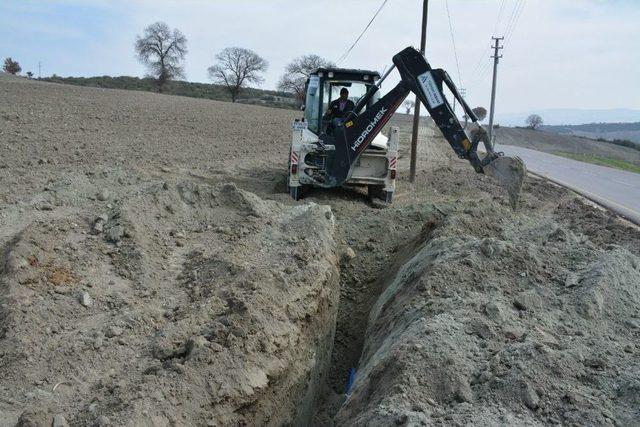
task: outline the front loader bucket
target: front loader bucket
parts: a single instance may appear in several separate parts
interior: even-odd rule
[[[511,207],[515,210],[518,204],[521,190],[527,171],[524,162],[518,157],[499,156],[483,167],[484,173],[492,177],[498,181],[499,185],[505,189],[508,193]]]

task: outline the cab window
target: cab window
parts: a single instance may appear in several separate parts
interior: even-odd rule
[[[356,104],[358,103],[359,99],[365,95],[371,86],[372,85],[357,81],[326,81],[324,87],[323,106],[323,111],[327,111],[330,103],[334,100],[339,98],[341,88],[346,87],[349,91],[349,99]],[[377,92],[371,102],[375,102],[379,98],[379,94]],[[365,111],[366,107],[362,110]]]
[[[316,75],[312,75],[309,80],[305,105],[305,120],[308,124],[308,129],[317,134],[319,130],[319,126],[318,119],[322,113],[319,110],[320,102],[319,98],[320,94],[320,78]]]

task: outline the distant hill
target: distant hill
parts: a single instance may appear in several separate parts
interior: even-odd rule
[[[593,123],[577,125],[547,126],[548,125],[541,126],[542,130],[558,133],[565,134],[588,137],[594,139],[619,140],[627,140],[636,142],[640,148],[640,122],[632,123]]]
[[[625,162],[640,167],[640,149],[623,146],[606,141],[600,141],[578,136],[560,134],[543,130],[533,130],[526,128],[511,128],[500,126],[495,132],[497,144],[513,145],[559,155],[568,155],[578,157],[582,156],[601,159],[608,159],[620,162]]]
[[[81,77],[60,77],[55,76],[39,79],[44,81],[82,86],[143,91],[158,92],[153,79],[124,76],[115,77],[107,76],[91,77],[87,78]],[[226,101],[232,101],[224,87],[219,85],[181,81],[171,81],[166,86],[164,92],[165,94]],[[292,109],[298,109],[293,95],[281,92],[251,88],[245,88],[239,95],[237,102]]]
[[[528,115],[535,113],[540,115],[543,119],[546,125],[577,125],[585,123],[600,123],[604,122],[609,123],[636,122],[640,121],[640,110],[634,109],[566,109],[545,109],[526,111],[528,112],[502,114],[497,112],[497,122],[502,125],[511,126],[523,126]]]

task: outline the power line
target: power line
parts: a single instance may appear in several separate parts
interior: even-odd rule
[[[514,4],[508,23],[503,34],[511,33],[513,29],[517,24],[517,20],[519,19],[519,15],[521,8],[524,4],[524,0],[517,0]]]
[[[478,61],[471,74],[474,78],[472,85],[481,80],[480,76],[484,74],[489,68],[491,61],[487,61],[491,47],[489,43],[485,49],[480,56]],[[505,8],[506,0],[502,0],[499,8],[496,20],[494,27],[493,35],[497,34],[498,27],[500,26]]]
[[[505,41],[509,41],[516,29],[520,18],[525,6],[526,0],[517,0],[514,4],[504,27],[503,34],[505,38]],[[486,55],[491,47],[488,47],[483,53],[483,57],[481,57],[476,68],[474,80],[472,81],[471,86],[475,86],[486,81],[490,74],[491,66],[491,61],[488,61]],[[504,0],[501,4],[498,14],[498,18],[494,27],[494,34],[496,34],[500,26],[501,19],[505,10],[504,5]]]
[[[516,17],[514,23],[510,29],[506,32],[505,37],[506,39],[510,40],[510,38],[514,33],[516,29],[521,15],[525,7],[526,1],[522,0],[521,4],[520,2],[520,7],[516,15]]]
[[[458,75],[458,81],[460,86],[462,86],[461,75],[458,57],[455,42],[453,27],[449,8],[448,1],[449,0],[445,0],[445,5],[449,24],[450,32],[456,64]]]
[[[361,33],[354,42],[337,61],[337,63],[338,63],[342,62],[346,58],[362,37],[369,28],[375,19],[386,4],[389,0],[384,0],[369,22]]]
[[[476,76],[480,73],[479,72],[483,66],[486,59],[486,55],[489,53],[490,49],[490,45],[489,44],[483,52],[482,55],[474,68],[472,73],[470,75],[478,77]]]
[[[487,65],[483,67],[482,71],[479,75],[478,79],[477,80],[478,83],[481,83],[486,80],[486,78],[489,74],[490,69],[491,71],[491,61],[489,61],[484,64]]]
[[[490,50],[486,50],[487,55],[481,63],[482,64],[474,78],[470,84],[471,88],[472,87],[476,86],[486,80],[486,76],[487,77],[491,68],[492,63],[489,59],[489,55],[488,54]]]
[[[502,0],[499,10],[497,19],[495,24],[493,33],[494,33],[495,36],[497,34],[497,30],[504,10],[505,2],[507,0]],[[490,49],[490,48],[491,47],[487,48]]]
[[[512,7],[511,13],[508,19],[507,18],[507,23],[505,27],[505,31],[504,32],[511,26],[515,17],[516,12],[522,0],[516,0],[513,4],[513,9]]]
[[[483,57],[479,60],[477,65],[472,74],[473,78],[471,83],[472,85],[476,82],[479,81],[484,74],[490,63],[488,59],[491,46],[489,44],[488,49],[483,50]]]

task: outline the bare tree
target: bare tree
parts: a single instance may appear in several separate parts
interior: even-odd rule
[[[478,121],[482,121],[486,118],[487,112],[487,110],[483,107],[479,106],[472,109],[473,113],[475,114],[478,119]],[[464,114],[463,117],[466,122],[469,118],[468,115]]]
[[[149,71],[149,76],[155,79],[157,83],[159,92],[161,93],[167,81],[180,77],[184,77],[184,71],[181,63],[187,52],[187,39],[179,30],[175,29],[171,30],[167,24],[163,22],[157,22],[145,28],[142,36],[137,36],[135,45],[135,49],[138,57],[141,62],[146,65]]]
[[[406,114],[408,115],[415,106],[415,101],[407,99],[407,100],[404,101],[403,106],[406,110]]]
[[[217,63],[208,68],[209,77],[214,83],[226,86],[229,92],[233,102],[235,102],[242,88],[246,87],[249,83],[261,84],[264,80],[260,74],[266,71],[268,67],[268,62],[262,58],[256,53],[247,49],[236,47],[226,48],[216,55]]]
[[[6,72],[13,75],[20,73],[21,69],[21,68],[18,62],[13,60],[11,57],[9,57],[5,59],[3,69]]]
[[[475,114],[478,119],[478,121],[482,121],[486,118],[487,114],[487,112],[486,108],[479,106],[472,109],[473,113]]]
[[[484,120],[486,118],[487,112],[486,108],[479,106],[472,109],[473,112],[476,116],[480,122]],[[467,114],[464,114],[463,117],[465,121],[464,129],[465,128],[466,129],[468,122],[469,118]]]
[[[526,123],[529,127],[530,128],[534,130],[538,128],[539,126],[543,124],[543,120],[541,116],[537,114],[532,114],[527,117],[526,122]]]
[[[33,77],[33,72],[29,71],[26,74],[29,79],[32,79]]]
[[[285,67],[285,72],[281,78],[278,85],[278,89],[285,92],[293,93],[300,104],[304,103],[305,97],[305,87],[306,81],[311,73],[322,67],[335,67],[334,63],[315,54],[310,54],[301,56],[296,58]]]

